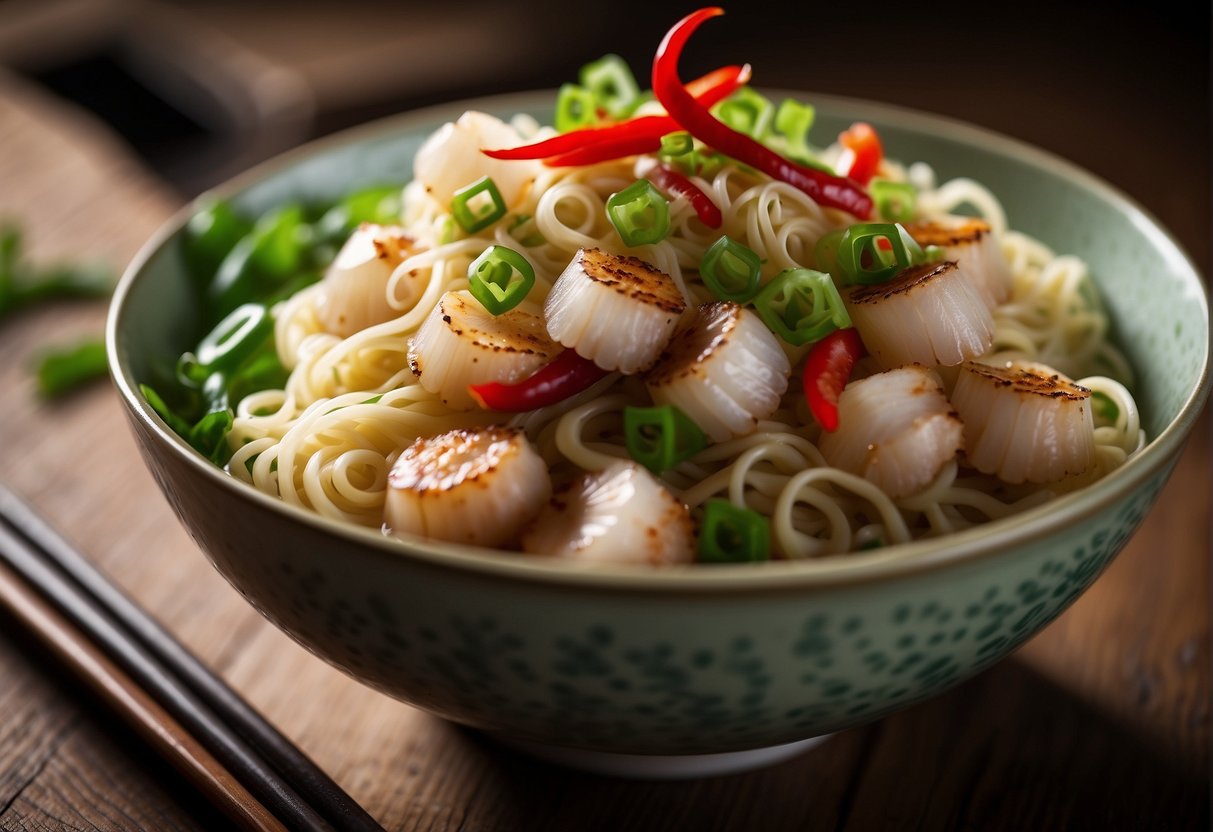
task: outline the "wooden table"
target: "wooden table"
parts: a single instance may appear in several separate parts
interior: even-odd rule
[[[1111,568],[1069,612],[1009,659],[940,698],[834,737],[816,750],[777,767],[734,777],[677,783],[628,782],[566,772],[493,748],[474,736],[362,687],[308,654],[259,617],[213,570],[179,526],[140,462],[112,389],[100,384],[56,405],[38,401],[27,365],[42,346],[101,332],[102,303],[46,308],[0,322],[0,384],[5,408],[0,430],[0,480],[30,503],[305,750],[390,830],[823,829],[1172,829],[1208,827],[1210,720],[1209,433],[1198,430],[1147,524]],[[0,626],[0,829],[224,829],[226,822],[47,662],[5,620]],[[122,264],[179,202],[96,124],[8,78],[0,78],[0,214],[22,219],[38,258],[92,256]],[[1185,181],[1182,161],[1161,159],[1152,178],[1130,173],[1119,182],[1170,224],[1207,272],[1207,158]],[[1099,172],[1116,151],[1111,139],[1084,159]]]

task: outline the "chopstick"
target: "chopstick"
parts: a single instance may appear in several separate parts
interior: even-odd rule
[[[12,592],[12,575],[0,600],[43,639],[87,640],[119,673],[108,673],[119,685],[124,674],[185,734],[192,738],[253,797],[287,828],[301,830],[383,831],[381,827],[310,759],[111,582],[17,497],[0,485],[0,559],[27,587],[71,627],[56,629],[48,618],[21,614],[20,591]],[[142,717],[129,710],[130,698],[111,703],[137,724],[155,713],[149,708]],[[177,759],[189,774],[198,768],[186,758]],[[68,662],[78,672],[85,672],[79,662]],[[203,789],[211,799],[217,798],[214,789]],[[222,779],[214,775],[211,788]],[[229,814],[236,809],[227,800]],[[100,684],[93,674],[91,684]]]
[[[32,592],[19,576],[4,563],[0,563],[0,605],[36,636],[41,643],[114,710],[122,714],[130,725],[145,741],[165,757],[208,798],[243,828],[257,832],[279,832],[285,829],[229,772],[144,691],[44,600]],[[0,546],[8,545],[12,538],[0,541]],[[0,539],[7,533],[0,530]]]

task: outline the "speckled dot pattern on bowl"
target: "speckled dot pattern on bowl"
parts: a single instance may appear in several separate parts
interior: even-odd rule
[[[982,131],[895,108],[802,95],[818,105],[820,136],[862,119],[878,125],[891,155],[931,162],[943,178],[969,175],[988,184],[1004,201],[1012,226],[1043,239],[1072,241],[1105,291],[1114,332],[1138,372],[1136,393],[1152,445],[1114,476],[1048,506],[951,536],[828,561],[664,570],[586,569],[521,556],[489,554],[446,544],[400,543],[368,530],[344,527],[265,497],[217,471],[169,433],[135,391],[155,363],[172,360],[191,315],[174,226],[147,248],[118,291],[109,333],[115,372],[142,452],[176,512],[221,572],[251,603],[311,651],[370,685],[442,716],[519,741],[601,752],[650,755],[721,754],[796,742],[870,720],[931,696],[999,660],[1063,611],[1103,570],[1137,528],[1162,488],[1207,393],[1208,324],[1203,289],[1186,258],[1149,218],[1112,190],[1061,161]],[[369,182],[406,177],[412,153],[429,130],[463,110],[459,105],[375,124],[254,172],[226,189],[246,211],[261,211],[286,198],[331,196]],[[480,102],[494,112],[539,111],[552,100],[546,94]]]

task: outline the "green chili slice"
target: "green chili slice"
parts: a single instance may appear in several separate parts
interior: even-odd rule
[[[268,338],[273,329],[273,321],[266,307],[256,303],[248,303],[240,306],[227,316],[202,339],[195,352],[197,362],[208,371],[229,371],[235,369],[257,350]]]
[[[727,236],[723,236],[706,250],[700,265],[700,276],[704,283],[717,298],[744,304],[749,302],[759,291],[761,276],[761,259],[753,250]]]
[[[707,447],[707,437],[694,421],[673,404],[653,407],[627,407],[624,411],[624,428],[628,452],[633,459],[657,475],[675,466]]]
[[[901,223],[913,221],[915,214],[917,195],[917,190],[912,184],[878,179],[874,179],[869,186],[869,192],[873,199],[877,214],[890,222]]]
[[[736,506],[727,500],[713,499],[705,503],[698,544],[699,560],[704,563],[737,563],[763,561],[770,559],[769,526],[766,518],[751,509]]]
[[[734,130],[758,140],[764,138],[769,132],[775,113],[775,107],[769,99],[748,86],[743,86],[715,106],[715,115],[723,123]]]
[[[818,341],[834,330],[851,326],[851,322],[841,298],[829,274],[808,269],[790,269],[779,274],[758,293],[754,300],[754,306],[768,327],[783,340],[794,345],[801,345]]]
[[[488,227],[506,215],[506,205],[496,185],[490,177],[485,176],[475,182],[455,192],[451,205],[451,212],[457,224],[467,233],[476,233]]]
[[[808,141],[808,136],[815,119],[815,107],[790,98],[782,100],[775,113],[771,132],[767,137],[767,143],[777,145],[777,149],[790,158],[806,162],[812,160],[814,155]]]
[[[536,281],[533,267],[521,254],[507,247],[493,244],[470,264],[467,273],[471,293],[492,315],[499,315],[514,308],[527,296]]]
[[[652,183],[646,179],[640,179],[623,190],[611,195],[606,204],[606,214],[625,245],[631,247],[656,243],[665,238],[671,230],[668,202]]]
[[[597,102],[594,93],[583,87],[572,84],[564,84],[559,89],[555,106],[554,125],[557,130],[562,133],[588,126],[597,122]]]
[[[612,119],[624,118],[633,111],[640,101],[640,92],[638,84],[630,68],[623,58],[615,54],[609,54],[582,67],[579,74],[581,85],[593,96],[595,105],[605,110]]]

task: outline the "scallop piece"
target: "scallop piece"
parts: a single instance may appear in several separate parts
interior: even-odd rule
[[[561,351],[560,346],[548,339],[543,320],[538,316],[516,308],[494,317],[467,290],[444,294],[411,340],[408,356],[410,366],[424,388],[437,395],[452,409],[469,410],[477,405],[467,389],[469,385],[491,382],[515,383],[531,375]]]
[[[651,366],[668,343],[686,306],[672,278],[643,260],[630,256],[611,254],[595,248],[579,250],[553,286],[545,302],[544,314],[551,337],[604,369],[632,374]]]
[[[689,510],[640,465],[620,460],[597,473],[586,475],[557,492],[522,537],[522,548],[529,553],[589,562],[656,565],[687,563],[694,560],[695,539]]]
[[[515,542],[523,527],[541,510],[551,497],[551,484],[546,465],[520,429],[494,427],[476,430],[457,429],[433,437],[417,439],[400,457],[389,472],[385,509],[385,526],[395,535],[405,534],[495,548]]]
[[[508,209],[516,206],[542,169],[541,161],[533,160],[497,160],[480,153],[481,149],[506,149],[522,144],[522,138],[512,126],[495,117],[479,111],[467,111],[457,121],[446,123],[427,139],[414,157],[414,179],[422,184],[428,194],[441,205],[447,205],[457,191],[487,176],[491,177]]]
[[[400,227],[364,223],[355,230],[334,259],[317,289],[315,304],[316,315],[326,331],[344,338],[370,326],[390,320],[401,313],[388,302],[387,291],[389,279],[397,266],[414,251],[415,241]]]
[[[913,363],[929,366],[952,366],[985,353],[992,343],[994,328],[991,312],[981,295],[953,260],[907,267],[887,282],[854,287],[843,296],[852,321],[868,350],[884,368],[889,369]]]
[[[983,220],[965,217],[954,217],[950,219],[914,222],[905,225],[907,232],[922,246],[932,245],[944,249],[944,259],[957,262],[959,268],[974,284],[991,309],[1005,302],[1011,294],[1012,276],[1010,267],[1002,253],[998,238],[989,224]]]
[[[968,464],[979,471],[996,476],[1008,483],[1050,483],[1087,470],[1095,461],[1094,430],[1090,391],[1043,365],[1015,365],[996,367],[974,362],[967,362],[962,365],[952,396],[952,403],[964,421],[965,448]]]
[[[863,477],[894,498],[909,496],[928,486],[944,465],[954,459],[963,446],[961,421],[950,405],[937,374],[920,365],[911,365],[873,375],[848,384],[839,397],[839,427],[835,432],[823,434],[819,442],[820,451],[830,465]]]
[[[755,313],[733,302],[715,301],[697,307],[694,316],[679,330],[658,362],[645,377],[646,386],[656,404],[673,404],[680,408],[715,442],[752,433],[760,420],[770,416],[777,408],[787,388],[790,366],[786,355],[776,338]]]

